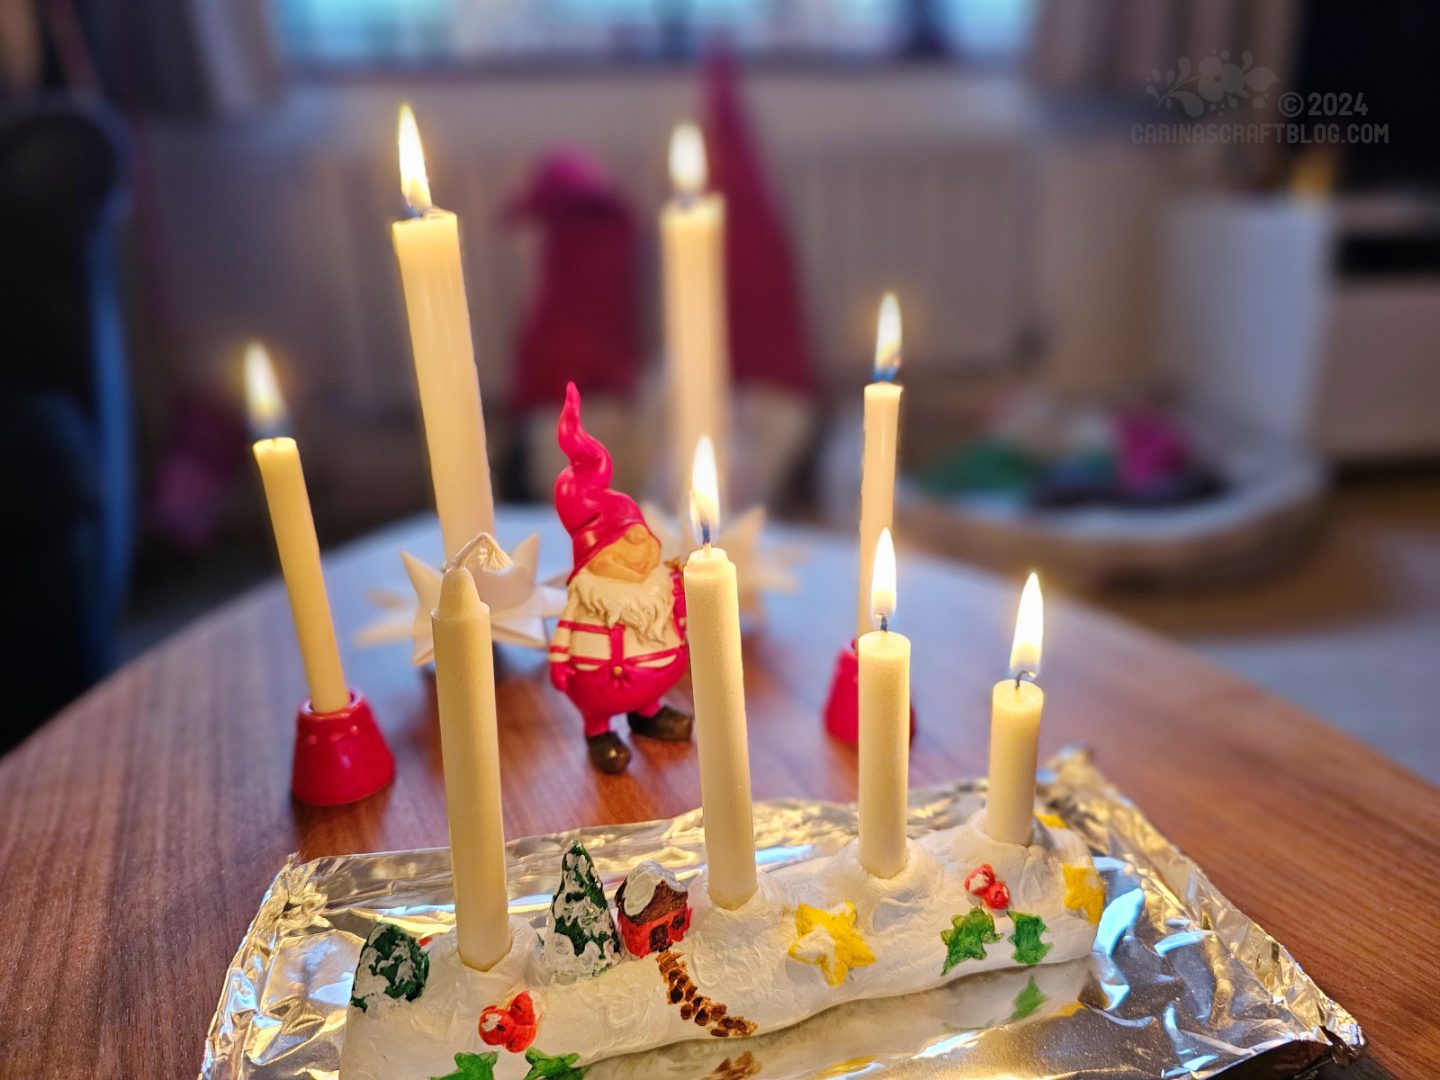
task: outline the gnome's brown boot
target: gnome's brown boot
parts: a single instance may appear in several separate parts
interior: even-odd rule
[[[603,733],[586,737],[589,756],[592,763],[599,771],[609,774],[619,774],[625,771],[631,759],[631,751],[614,732],[607,731]]]
[[[668,706],[664,706],[648,716],[638,712],[632,712],[627,715],[631,732],[638,735],[659,740],[683,742],[691,738],[694,717]]]

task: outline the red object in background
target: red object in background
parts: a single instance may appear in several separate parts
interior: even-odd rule
[[[1194,458],[1188,436],[1176,422],[1162,414],[1150,412],[1121,412],[1115,419],[1119,448],[1118,476],[1121,489],[1128,493],[1138,493],[1172,484],[1190,470]]]
[[[182,550],[198,554],[211,546],[220,531],[222,520],[245,455],[247,436],[245,425],[234,405],[191,390],[182,393],[171,411],[176,424],[156,467],[147,502],[147,522]]]
[[[740,94],[734,57],[723,51],[710,56],[704,75],[704,127],[710,188],[725,198],[725,273],[730,361],[733,384],[764,383],[813,399],[818,389],[789,236],[767,182],[760,149],[752,135]]]
[[[597,160],[581,149],[567,148],[550,151],[541,158],[523,193],[506,207],[506,221],[537,224],[542,233],[539,278],[531,301],[521,320],[515,356],[515,384],[512,405],[519,414],[564,400],[567,379],[585,385],[589,393],[630,395],[636,379],[640,360],[637,235],[631,208]]]
[[[828,734],[837,739],[852,744],[858,743],[859,731],[858,700],[859,696],[858,673],[858,657],[854,640],[837,655],[835,670],[823,714],[825,728]],[[912,704],[910,711],[910,735],[913,739],[916,727],[915,711]]]
[[[527,992],[521,992],[505,1007],[489,1006],[482,1011],[478,1023],[478,1031],[482,1042],[489,1046],[503,1046],[508,1052],[521,1053],[531,1045],[536,1035],[538,1025],[531,995]]]
[[[292,771],[292,793],[299,801],[318,806],[332,806],[355,802],[381,790],[392,782],[395,772],[393,756],[377,726],[368,703],[358,692],[352,691],[350,703],[346,708],[330,714],[315,714],[308,699],[301,705],[297,719],[295,747]]]

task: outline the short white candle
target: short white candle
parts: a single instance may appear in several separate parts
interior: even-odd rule
[[[896,569],[893,543],[889,528],[882,530],[874,560],[871,606],[877,628],[858,639],[859,697],[859,857],[863,866],[877,877],[889,878],[900,872],[907,863],[906,826],[908,803],[908,772],[911,644],[908,638],[888,628],[896,609]]]
[[[717,905],[731,910],[745,904],[757,888],[736,568],[723,551],[711,543],[718,530],[718,503],[713,446],[704,436],[696,448],[692,498],[692,517],[702,547],[690,555],[684,571],[688,637],[695,709],[695,731],[699,764],[709,895]]]
[[[447,559],[481,531],[495,533],[494,508],[484,423],[460,250],[457,214],[433,206],[418,132],[412,111],[406,105],[400,112],[399,145],[403,196],[417,216],[392,223],[392,237],[401,273],[436,507]]]
[[[874,379],[864,390],[864,439],[861,483],[856,638],[870,631],[872,611],[869,605],[873,557],[881,530],[892,527],[898,439],[898,418],[903,388],[894,382],[901,362],[902,325],[898,301],[893,293],[886,293],[882,300],[877,321]]]
[[[1042,649],[1043,623],[1043,602],[1037,576],[1031,573],[1022,593],[1010,663],[1012,676],[997,683],[992,691],[992,708],[986,830],[996,841],[1028,845],[1033,837],[1033,814],[1039,731],[1045,695],[1031,679],[1038,675]]]
[[[717,478],[723,485],[727,447],[729,374],[724,277],[724,200],[718,195],[705,193],[707,168],[703,138],[696,124],[686,122],[673,130],[668,164],[676,196],[663,206],[660,221],[667,384],[675,507],[681,511],[687,505],[689,486],[682,463],[691,461],[700,436],[709,436],[717,451]]]
[[[469,967],[486,971],[507,954],[510,940],[490,613],[480,598],[469,570],[456,566],[444,574],[437,608],[432,613],[437,697],[454,885],[456,926],[460,958]]]
[[[309,692],[311,710],[322,715],[337,712],[349,705],[350,697],[342,666],[324,579],[320,552],[298,446],[291,437],[257,439],[252,448],[260,472]],[[286,411],[267,351],[257,342],[248,347],[244,363],[248,415],[253,431],[273,430],[282,422]]]

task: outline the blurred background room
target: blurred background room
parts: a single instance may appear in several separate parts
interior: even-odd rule
[[[1,752],[113,667],[275,572],[273,546],[249,448],[242,361],[251,340],[265,342],[299,440],[321,540],[328,549],[432,506],[391,223],[404,212],[396,164],[396,109],[408,101],[420,121],[435,201],[458,214],[497,498],[547,503],[561,463],[553,433],[566,377],[581,382],[589,423],[616,455],[617,488],[663,494],[662,314],[656,214],[671,190],[666,151],[674,125],[693,118],[704,132],[712,186],[726,197],[733,504],[765,504],[774,518],[855,528],[861,388],[871,377],[878,298],[893,289],[904,313],[905,420],[896,527],[905,544],[1015,575],[1034,566],[1064,590],[1177,639],[1440,781],[1440,143],[1432,113],[1440,92],[1440,8],[1321,0],[119,0],[0,1],[0,274],[5,284],[2,671],[18,694],[0,729]]]

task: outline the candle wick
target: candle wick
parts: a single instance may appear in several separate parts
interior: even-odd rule
[[[878,616],[878,627],[881,632],[888,632],[889,623],[888,618],[885,614],[881,613]]]
[[[712,540],[711,528],[708,522],[701,522],[701,537],[703,546],[708,553],[711,546]]]
[[[897,362],[893,362],[883,365],[877,365],[874,371],[874,378],[876,382],[893,383],[898,375],[900,364]]]
[[[1023,669],[1015,671],[1015,689],[1018,693],[1022,680],[1033,682],[1037,673]]]

